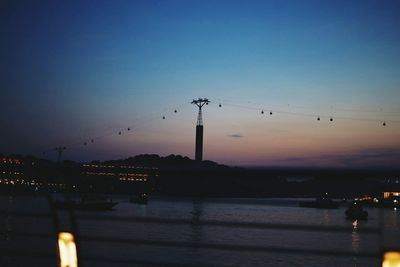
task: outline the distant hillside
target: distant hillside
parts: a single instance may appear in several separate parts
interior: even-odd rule
[[[160,169],[197,169],[214,170],[218,170],[229,169],[230,167],[223,165],[217,163],[212,161],[207,161],[197,162],[185,156],[171,154],[171,155],[165,157],[161,157],[155,154],[143,154],[139,155],[125,159],[117,160],[112,160],[103,162],[107,164],[120,165],[135,165],[152,167],[156,167]]]
[[[324,192],[329,192],[332,197],[353,197],[365,194],[380,195],[383,189],[389,186],[388,190],[399,190],[391,184],[384,183],[389,178],[398,180],[399,172],[375,170],[363,170],[304,168],[247,168],[231,167],[210,161],[197,162],[187,157],[176,155],[171,155],[164,157],[153,154],[145,154],[118,160],[101,161],[92,161],[93,164],[102,165],[126,165],[158,168],[151,179],[149,186],[151,194],[158,195],[232,197],[318,197]],[[85,167],[82,163],[65,160],[60,164],[52,161],[31,156],[14,155],[8,155],[9,159],[0,160],[0,173],[4,174],[4,179],[9,179],[9,174],[23,174],[25,180],[35,180],[47,184],[63,184],[85,186],[86,175],[82,175]],[[125,187],[118,187],[118,183],[113,187],[108,186],[108,182],[104,184],[104,179],[96,179],[95,184],[105,192],[111,193],[126,192],[132,189]],[[14,163],[10,159],[19,159],[18,164]]]

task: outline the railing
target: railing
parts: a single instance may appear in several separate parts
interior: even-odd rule
[[[100,262],[112,266],[113,264],[124,265],[157,266],[173,266],[177,267],[184,266],[190,267],[213,266],[209,264],[204,265],[198,264],[187,264],[166,262],[161,259],[155,260],[153,259],[145,260],[121,258],[105,255],[97,255],[95,256],[85,255],[79,250],[80,242],[90,242],[114,244],[124,244],[156,247],[201,249],[225,251],[233,251],[261,253],[277,253],[307,255],[322,256],[367,258],[377,260],[381,259],[384,251],[382,245],[380,251],[374,252],[351,251],[337,250],[329,250],[310,248],[256,245],[224,244],[205,242],[177,241],[167,240],[152,240],[140,238],[122,237],[102,237],[98,236],[81,234],[79,231],[77,222],[91,221],[139,223],[143,224],[164,225],[188,225],[201,227],[204,226],[214,226],[228,228],[253,229],[270,230],[319,232],[330,233],[349,233],[349,227],[337,226],[309,225],[250,222],[236,222],[209,220],[202,220],[167,218],[146,217],[132,216],[122,216],[102,215],[90,213],[84,213],[76,214],[73,210],[69,210],[68,212],[70,223],[69,232],[72,232],[75,236],[78,249],[79,265],[81,267],[86,263],[91,262]],[[0,248],[0,254],[17,257],[44,258],[52,260],[56,260],[61,255],[57,254],[56,240],[58,232],[62,231],[55,207],[50,196],[48,196],[51,208],[49,213],[24,212],[20,211],[0,210],[0,216],[11,216],[17,218],[45,218],[53,221],[54,225],[54,234],[40,233],[25,231],[12,231],[10,234],[15,237],[54,240],[54,253],[42,252],[34,252],[29,250],[6,248]],[[380,214],[380,222],[378,227],[370,228],[360,228],[356,231],[360,233],[376,234],[382,237],[383,231],[382,217]]]

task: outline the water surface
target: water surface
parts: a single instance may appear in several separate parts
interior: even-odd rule
[[[338,209],[328,210],[298,207],[298,199],[201,199],[179,198],[151,198],[148,205],[129,203],[127,196],[118,196],[113,199],[119,202],[114,211],[104,212],[80,212],[76,213],[80,235],[87,237],[102,237],[106,240],[102,242],[87,241],[83,239],[79,245],[82,262],[87,266],[128,266],[121,264],[106,262],[95,262],[91,260],[101,257],[122,261],[127,260],[159,262],[175,264],[209,266],[279,266],[283,264],[293,266],[380,266],[379,259],[359,257],[355,256],[345,257],[292,253],[282,251],[267,252],[263,251],[231,250],[197,247],[172,247],[161,245],[139,245],[122,242],[108,242],[108,238],[125,240],[126,239],[215,245],[232,245],[282,248],[291,250],[302,249],[362,253],[378,253],[382,242],[395,246],[400,227],[399,211],[387,210],[380,214],[379,209],[368,209],[369,217],[368,221],[359,221],[356,229],[351,221],[346,220],[344,214],[345,206]],[[56,255],[54,236],[54,226],[51,218],[24,218],[12,216],[2,216],[0,223],[0,247],[10,249],[36,251]],[[349,228],[344,232],[337,232],[273,229],[262,229],[191,224],[147,224],[129,221],[82,220],[78,216],[87,214],[95,216],[100,215],[119,217],[132,217],[186,219],[193,222],[210,221],[289,224],[342,227]],[[41,213],[50,213],[47,201],[44,197],[22,196],[1,196],[0,206],[2,210],[25,211]],[[3,256],[0,260],[1,266],[17,266],[24,263],[22,257]],[[385,231],[384,238],[378,233],[363,233],[362,229],[380,227],[380,219],[383,223]],[[23,236],[14,236],[12,232],[23,232],[50,235],[50,238],[38,238]],[[36,259],[30,258],[31,262],[56,266],[56,260]],[[67,214],[59,213],[62,224],[67,230],[70,222]]]

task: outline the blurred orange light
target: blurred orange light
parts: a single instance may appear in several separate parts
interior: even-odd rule
[[[392,252],[385,252],[383,256],[383,258],[382,267],[400,267],[400,252],[396,252],[390,251]]]
[[[68,232],[60,232],[58,235],[58,246],[60,263],[60,267],[78,267],[77,252],[73,234],[72,234]]]

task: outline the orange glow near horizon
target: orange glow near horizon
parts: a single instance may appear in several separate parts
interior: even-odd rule
[[[361,167],[365,166],[384,167],[391,167],[396,161],[400,152],[400,124],[390,123],[385,127],[375,122],[342,120],[338,118],[331,122],[325,118],[318,121],[314,118],[307,118],[275,113],[271,116],[263,115],[256,111],[240,110],[228,107],[216,110],[209,106],[204,113],[204,139],[203,158],[223,164],[242,166],[274,166],[307,167],[311,166],[326,167]],[[124,158],[141,154],[156,154],[163,156],[177,154],[194,158],[195,125],[197,113],[190,107],[165,121],[163,119],[157,126],[156,132],[153,124],[146,124],[129,133],[117,137],[111,136],[97,141],[90,149],[84,148],[75,152],[78,158],[84,153],[89,161],[93,159],[93,155],[102,160],[113,158]],[[338,117],[347,115],[337,113]]]

